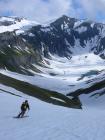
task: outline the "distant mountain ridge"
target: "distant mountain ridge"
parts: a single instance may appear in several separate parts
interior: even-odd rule
[[[14,17],[0,17],[0,69],[3,69],[22,74],[31,75],[35,75],[37,80],[35,84],[40,87],[42,86],[43,88],[59,92],[70,91],[68,94],[70,96],[80,96],[81,94],[85,94],[92,93],[91,96],[96,95],[100,96],[104,94],[105,90],[105,71],[104,67],[105,51],[105,24],[95,22],[87,20],[81,20],[73,18],[68,17],[64,15],[63,16],[47,24],[42,24],[22,18]],[[100,64],[98,70],[97,68],[98,64]],[[74,84],[71,79],[75,80]],[[96,59],[93,63],[92,59]],[[44,84],[44,82],[46,82],[46,88]],[[53,82],[50,84],[49,86],[49,82]],[[59,87],[56,86],[59,85]]]
[[[50,54],[55,55],[55,54],[61,57],[66,57],[70,59],[73,55],[82,54],[88,52],[88,53],[92,52],[97,55],[104,59],[105,57],[105,25],[100,23],[95,23],[91,21],[84,20],[80,20],[63,15],[63,16],[57,19],[51,23],[45,25],[41,25],[38,23],[29,21],[23,18],[11,17],[0,17],[0,30],[1,28],[0,35],[0,67],[5,67],[8,69],[20,72],[26,72],[25,68],[31,68],[36,71],[36,68],[33,67],[32,64],[42,62],[44,57],[50,58]]]
[[[70,58],[74,55],[76,55],[79,53],[83,54],[88,51],[89,52],[93,52],[93,53],[98,55],[104,59],[105,57],[104,51],[105,49],[105,25],[100,23],[95,23],[91,21],[83,20],[76,20],[78,19],[68,17],[64,15],[55,21],[45,26],[41,25],[35,26],[30,29],[24,36],[24,34],[20,35],[25,38],[29,43],[33,43],[36,47],[40,48],[40,50],[42,49],[45,56],[45,57],[48,56],[48,52],[52,53],[50,54],[55,54],[62,57],[66,57]]]

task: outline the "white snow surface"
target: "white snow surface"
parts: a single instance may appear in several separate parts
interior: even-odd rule
[[[79,34],[80,34],[87,31],[87,27],[79,27],[75,30],[79,32]]]
[[[13,88],[5,86],[0,83],[0,113],[1,111],[0,120],[0,139],[3,140],[62,140],[105,140],[105,99],[105,95],[99,97],[98,93],[95,97],[90,97],[93,93],[86,95],[84,94],[79,97],[83,105],[83,110],[76,109],[72,109],[58,106],[43,102],[33,97],[31,97],[20,92]],[[16,73],[1,69],[0,72],[1,73],[19,80],[28,82],[34,85],[51,90],[61,92],[59,93],[65,94],[80,88],[84,88],[89,86],[93,83],[105,79],[105,61],[98,56],[91,53],[85,53],[88,51],[83,48],[80,54],[74,55],[69,61],[68,59],[50,55],[52,59],[46,59],[44,58],[43,62],[47,68],[32,64],[36,67],[43,73],[36,73],[29,69],[29,71],[33,72],[36,76],[28,76]],[[28,100],[31,108],[29,112],[27,111],[26,113],[29,117],[18,119],[12,117],[16,116],[20,111],[20,107],[22,102],[27,99]],[[81,76],[92,71],[99,71],[99,74],[95,75],[96,74],[86,76],[80,80]],[[17,95],[21,95],[23,97],[13,96],[10,92]],[[89,80],[92,80],[92,82],[88,84],[84,83]],[[53,99],[58,100],[60,99],[51,97]],[[97,92],[99,93],[102,91],[100,90]]]
[[[0,22],[9,21],[13,22],[14,20],[14,18],[10,17],[0,17]]]
[[[34,73],[36,75],[34,76],[29,76],[23,75],[8,71],[9,70],[0,70],[0,73],[4,74],[9,76],[20,80],[25,81],[34,85],[38,86],[42,88],[48,89],[50,90],[59,92],[65,94],[70,93],[70,92],[80,88],[85,88],[92,85],[91,84],[86,84],[86,81],[91,80],[95,81],[93,82],[101,81],[102,78],[105,73],[105,63],[103,59],[102,59],[97,55],[91,54],[93,53],[87,54],[83,54],[73,56],[69,61],[67,58],[63,58],[56,56],[52,56],[51,54],[52,59],[45,59],[44,57],[44,63],[47,67],[48,68],[43,67],[33,64],[33,66],[34,66],[41,71],[43,72],[41,73],[36,73],[29,69],[29,71]],[[92,75],[91,72],[91,71],[97,71],[100,73],[96,75],[93,73]],[[89,71],[90,73],[90,75],[84,76],[81,80],[82,75],[84,75],[88,73]],[[50,65],[49,65],[45,62],[47,61]],[[104,77],[105,79],[105,76]],[[94,79],[96,80],[93,80]]]
[[[84,22],[84,20],[80,20],[76,22],[75,21],[74,28],[80,27],[79,26]]]
[[[14,22],[14,23],[8,26],[0,26],[0,33],[3,33],[8,31],[11,32],[15,30],[17,30],[16,34],[17,33],[18,36],[21,32],[22,33],[26,30],[33,26],[40,24],[34,21],[31,21],[24,19],[19,20],[21,21],[15,20],[15,18],[7,17],[2,17],[1,19],[0,17],[0,22],[6,21],[10,21]]]
[[[83,110],[73,109],[67,108],[54,105],[43,102],[33,97],[31,97],[20,92],[13,88],[5,86],[0,84],[0,127],[0,140],[60,140],[105,140],[105,99],[105,95],[101,96],[97,95],[93,97],[89,97],[94,94],[92,93],[88,95],[84,94],[80,96],[81,101],[83,105]],[[69,60],[66,58],[62,58],[55,55],[55,56],[50,55],[52,59],[48,59],[44,58],[43,62],[47,68],[34,64],[32,65],[36,67],[43,73],[37,73],[29,69],[29,71],[33,72],[36,76],[28,76],[9,71],[5,69],[5,70],[0,69],[0,73],[32,84],[43,88],[59,92],[63,94],[66,94],[77,89],[84,88],[91,86],[91,84],[98,82],[105,79],[105,60],[101,59],[98,55],[95,55],[90,51],[92,46],[91,44],[97,43],[97,36],[90,41],[85,42],[86,48],[80,47],[79,40],[76,40],[75,46],[71,50],[74,56]],[[22,22],[16,21],[16,24],[13,24],[7,27],[5,26],[0,26],[0,33],[17,30],[16,32],[17,34],[24,33],[24,29],[25,30],[36,23],[31,23],[23,18],[21,21]],[[18,119],[12,118],[20,112],[20,107],[22,102],[27,99],[28,99],[31,108],[29,112],[27,111],[26,113],[29,117]],[[13,22],[13,18],[7,18],[5,17],[0,19],[1,22],[5,21],[5,20]],[[92,71],[98,71],[100,74],[94,74],[81,77]],[[75,23],[75,28],[77,28],[83,21]],[[104,29],[99,31],[104,34],[105,30]],[[88,84],[85,83],[89,80],[93,81]],[[63,101],[57,98],[50,97],[53,99]],[[87,29],[80,29],[80,33]],[[10,92],[17,95],[19,96],[10,95]],[[65,41],[69,47],[69,42]],[[28,35],[33,36],[32,33]],[[99,93],[102,91],[100,90],[97,92]]]
[[[82,110],[72,109],[58,106],[46,103],[41,101],[37,99],[23,94],[11,88],[4,86],[0,84],[0,89],[4,89],[4,87],[6,91],[14,92],[15,94],[22,95],[22,99],[21,97],[14,96],[0,90],[0,113],[1,111],[0,120],[0,139],[3,140],[36,140],[87,140],[105,140],[105,106],[103,106],[103,104],[105,100],[105,96],[101,98],[98,101],[99,104],[100,101],[100,107],[98,108],[95,106],[93,104],[97,103],[96,99],[94,99],[94,102],[92,103],[90,98],[85,97],[86,102],[85,103]],[[20,107],[22,102],[27,99],[28,99],[30,106],[30,111],[25,114],[29,116],[29,117],[17,119],[12,117],[17,115],[20,111]],[[84,98],[82,95],[81,99],[84,100]]]

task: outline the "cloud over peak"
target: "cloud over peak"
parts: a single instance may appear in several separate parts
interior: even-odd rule
[[[32,20],[36,20],[39,22],[45,22],[49,20],[53,19],[57,17],[59,17],[64,14],[68,15],[72,17],[81,18],[86,18],[95,19],[95,20],[102,17],[102,19],[105,15],[104,8],[105,10],[105,0],[0,0],[0,14],[1,16],[6,15],[15,16],[24,17],[28,18]]]
[[[63,14],[68,14],[71,6],[72,9],[71,2],[71,0],[70,1],[68,0],[5,0],[7,1],[4,0],[0,1],[0,11],[1,15],[5,13],[12,13],[12,15],[19,16],[21,16],[36,20],[41,21],[46,21],[51,19],[62,15]]]

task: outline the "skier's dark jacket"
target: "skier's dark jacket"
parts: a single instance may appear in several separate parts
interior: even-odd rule
[[[21,110],[24,111],[26,111],[28,109],[29,111],[30,108],[28,103],[23,102],[21,106]]]

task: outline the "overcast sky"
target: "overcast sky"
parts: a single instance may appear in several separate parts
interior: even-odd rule
[[[98,22],[103,21],[101,22],[105,21],[105,0],[0,0],[0,15],[3,16],[14,16],[25,17],[29,19],[38,21],[39,22],[45,22],[61,16],[62,15],[67,15],[71,17],[75,17],[81,19],[85,19],[87,18],[93,20],[100,21]]]

